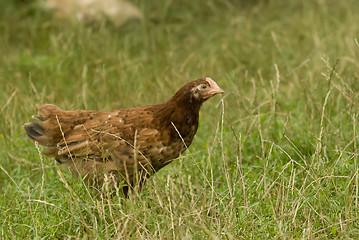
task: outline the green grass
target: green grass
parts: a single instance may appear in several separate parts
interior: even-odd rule
[[[133,21],[118,29],[107,23],[94,23],[87,26],[56,20],[49,14],[37,10],[34,4],[1,0],[0,17],[0,186],[0,235],[2,239],[105,239],[109,238],[144,239],[359,239],[359,172],[358,167],[359,129],[359,3],[355,0],[340,1],[328,0],[300,1],[234,1],[226,0],[200,1],[187,0],[177,1],[136,1],[144,15],[142,21]],[[102,110],[165,102],[183,83],[205,76],[212,77],[226,92],[223,98],[216,97],[206,102],[201,111],[199,130],[192,145],[184,155],[152,177],[142,193],[128,200],[113,198],[94,198],[78,178],[73,177],[52,159],[45,158],[25,135],[22,125],[29,120],[40,104],[53,103],[64,109],[94,109]]]

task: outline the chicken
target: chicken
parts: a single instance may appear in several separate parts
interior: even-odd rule
[[[24,124],[24,128],[29,138],[46,147],[44,155],[55,158],[59,163],[67,164],[73,172],[80,174],[83,178],[88,180],[90,185],[101,188],[105,182],[113,189],[120,187],[126,196],[129,190],[135,188],[139,190],[145,183],[147,178],[174,160],[190,146],[198,127],[199,111],[202,103],[211,97],[223,91],[211,78],[203,78],[188,83],[176,92],[166,103],[155,105],[109,111],[95,111],[85,110],[65,111],[54,105],[46,104],[40,107],[38,111],[39,116],[32,116],[36,121]]]

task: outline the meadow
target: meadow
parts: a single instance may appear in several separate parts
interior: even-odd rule
[[[105,21],[85,25],[56,19],[48,12],[40,11],[32,1],[16,1],[0,0],[0,239],[359,239],[359,233],[359,30],[359,2],[355,0],[338,1],[330,0],[296,1],[263,0],[251,1],[222,0],[200,1],[187,0],[175,1],[170,0],[134,1],[144,15],[141,20],[131,21],[120,27],[116,27]],[[28,139],[22,127],[36,112],[37,107],[45,103],[52,103],[64,109],[106,110],[161,103],[168,100],[175,91],[187,82],[203,77],[212,77],[226,93],[211,99],[201,108],[199,129],[191,146],[183,155],[152,177],[142,192],[126,200],[119,197],[94,197],[80,179],[72,176],[65,168],[41,154],[41,149]]]

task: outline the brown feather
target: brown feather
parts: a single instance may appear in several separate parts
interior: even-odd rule
[[[107,179],[112,178],[112,184],[116,185],[120,181],[124,180],[129,187],[142,186],[148,177],[175,159],[191,144],[198,127],[199,110],[203,102],[213,95],[223,92],[214,81],[208,78],[204,78],[189,83],[176,92],[174,96],[167,102],[163,104],[109,111],[89,111],[85,110],[65,111],[54,105],[48,104],[41,106],[38,111],[39,115],[34,117],[36,122],[25,123],[24,127],[27,134],[31,139],[48,148],[44,152],[45,156],[53,157],[58,161],[69,165],[74,171],[87,178],[91,183],[100,187]],[[129,188],[124,188],[125,195]]]

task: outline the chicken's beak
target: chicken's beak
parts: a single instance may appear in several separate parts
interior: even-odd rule
[[[220,93],[224,93],[224,90],[222,89],[217,85],[216,87],[211,89],[210,92],[211,95],[214,95]]]
[[[209,82],[210,86],[209,94],[212,96],[219,93],[224,93],[224,90],[219,87],[216,82],[215,83],[212,79],[208,78],[207,78],[205,79]]]
[[[216,82],[215,82],[210,78],[206,78],[207,83],[208,82],[210,86],[209,86],[210,88],[209,89],[203,97],[204,100],[205,98],[205,100],[219,93],[224,93],[224,90],[219,87]]]

